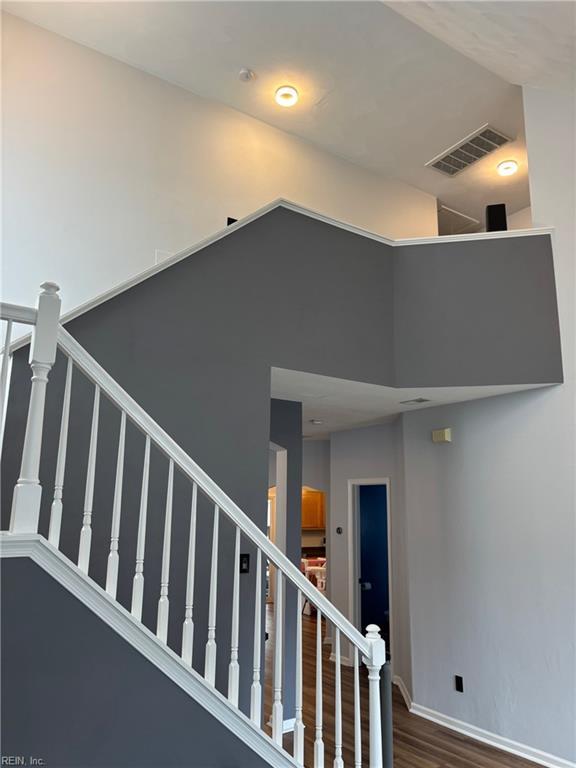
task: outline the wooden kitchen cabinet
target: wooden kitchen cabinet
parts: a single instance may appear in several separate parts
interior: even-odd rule
[[[325,512],[324,493],[312,489],[302,488],[302,530],[321,530],[325,529]]]

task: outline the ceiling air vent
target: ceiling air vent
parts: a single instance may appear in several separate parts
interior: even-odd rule
[[[510,141],[508,137],[486,124],[454,146],[429,161],[425,165],[435,169],[448,176],[454,176],[472,164]]]

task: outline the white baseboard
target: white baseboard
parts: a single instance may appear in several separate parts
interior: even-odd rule
[[[506,752],[523,758],[548,768],[576,768],[576,763],[561,758],[480,728],[465,722],[412,702],[410,712],[418,716],[436,723],[470,738]],[[402,692],[402,686],[398,683],[399,688]]]
[[[407,687],[401,677],[395,675],[392,680],[393,684],[397,686],[404,700],[406,706],[409,711],[411,711],[412,705],[412,699]]]

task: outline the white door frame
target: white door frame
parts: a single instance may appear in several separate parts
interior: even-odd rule
[[[287,531],[287,471],[288,453],[286,449],[270,441],[269,448],[275,453],[276,473],[276,489],[275,510],[273,526],[271,530],[271,540],[284,554],[286,553]],[[270,565],[270,582],[269,586],[270,590],[269,602],[274,602],[275,588],[275,580],[276,570],[274,566]]]
[[[389,652],[392,665],[394,660],[393,649],[393,616],[394,594],[392,572],[392,536],[390,490],[390,478],[364,478],[348,480],[348,569],[349,577],[348,581],[349,589],[348,601],[349,605],[349,616],[355,627],[361,631],[360,610],[361,603],[359,577],[359,563],[360,559],[359,544],[359,487],[365,485],[382,485],[386,486],[387,512],[388,570],[389,612]]]

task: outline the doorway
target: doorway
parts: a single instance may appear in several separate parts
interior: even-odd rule
[[[349,480],[350,524],[349,528],[353,540],[350,549],[353,559],[353,566],[351,570],[351,614],[358,629],[364,634],[368,624],[375,624],[380,627],[381,635],[386,642],[387,658],[391,657],[392,592],[391,587],[391,553],[389,483],[388,479]]]

